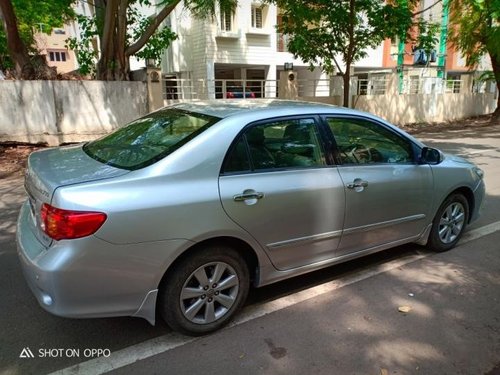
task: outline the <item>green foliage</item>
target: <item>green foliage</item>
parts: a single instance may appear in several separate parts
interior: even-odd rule
[[[439,43],[439,39],[438,35],[440,30],[440,25],[436,23],[429,23],[421,19],[418,23],[418,27],[419,33],[417,41],[418,48],[423,50],[428,53],[436,48],[437,44]]]
[[[72,6],[76,0],[11,0],[14,8],[18,23],[18,28],[21,39],[31,53],[36,53],[36,45],[34,39],[34,33],[41,31],[49,35],[53,28],[61,27],[67,21],[74,17],[74,12]],[[2,27],[0,27],[0,68],[12,68],[12,63],[8,56],[6,36]]]
[[[76,0],[12,0],[16,15],[18,19],[18,27],[21,34],[25,36],[33,35],[33,31],[42,31],[48,34],[55,28],[60,27],[66,22],[74,17],[74,12],[72,6]]]
[[[156,65],[160,65],[162,54],[171,43],[178,36],[167,27],[156,30],[156,32],[150,37],[148,41],[140,51],[135,54],[136,57],[147,60],[150,59],[155,61]],[[127,46],[139,39],[149,25],[153,22],[152,18],[142,16],[136,6],[130,6],[127,11],[129,28],[128,29]]]
[[[13,68],[13,65],[11,60],[9,56],[9,52],[7,48],[7,42],[6,35],[3,30],[4,29],[0,28],[0,70]]]
[[[495,76],[493,72],[494,71],[484,71],[475,79],[480,82],[484,82],[495,81]]]
[[[74,50],[80,67],[81,74],[95,74],[98,57],[97,51],[95,50],[96,40],[103,37],[103,28],[104,20],[99,18],[104,12],[98,13],[93,17],[88,17],[78,16],[79,25],[81,29],[80,40],[71,37],[68,41],[68,46]],[[127,28],[126,33],[124,50],[131,45],[142,36],[148,26],[152,24],[154,17],[146,17],[141,12],[139,6],[153,6],[149,0],[130,0],[126,12],[126,22]],[[164,27],[156,30],[144,45],[134,56],[143,59],[150,59],[159,64],[163,53],[173,40],[177,39],[177,35],[168,28]],[[109,64],[114,64],[113,60]],[[110,66],[111,70],[115,67]]]
[[[405,0],[398,0],[387,2],[368,0],[314,0],[305,2],[300,0],[274,0],[283,13],[283,22],[279,27],[279,31],[290,35],[290,41],[288,47],[290,52],[313,65],[321,65],[324,71],[329,73],[333,72],[335,65],[340,70],[335,56],[340,56],[347,66],[365,57],[367,48],[375,48],[380,45],[385,38],[400,35],[404,35],[411,25],[411,13]]]
[[[80,33],[79,38],[71,37],[66,40],[68,48],[74,50],[79,64],[79,70],[82,75],[95,74],[96,63],[98,56],[97,52],[95,48],[96,38],[98,35],[98,30],[95,18],[79,15],[75,17],[80,27]]]
[[[467,60],[467,65],[473,66],[479,63],[483,55],[487,53],[494,59],[500,62],[500,0],[454,0],[452,3],[452,15],[451,20],[455,27],[452,31],[450,36],[452,41],[465,56]],[[497,81],[500,79],[497,75]]]

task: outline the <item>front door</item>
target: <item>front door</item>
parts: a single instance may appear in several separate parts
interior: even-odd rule
[[[225,162],[219,183],[221,201],[228,216],[256,239],[266,251],[276,268],[282,270],[294,268],[326,260],[334,257],[341,237],[344,217],[344,186],[336,167],[327,166],[317,122],[315,118],[297,117],[252,125],[246,128],[231,149]]]
[[[345,186],[346,211],[343,236],[337,252],[339,256],[381,246],[394,245],[417,236],[423,232],[429,219],[433,183],[432,172],[429,166],[417,164],[414,155],[414,144],[391,129],[367,119],[355,118],[337,118],[331,117],[326,120],[336,140],[340,165],[338,169]]]

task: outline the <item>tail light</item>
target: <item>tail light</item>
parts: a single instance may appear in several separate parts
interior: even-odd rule
[[[108,216],[104,213],[98,212],[75,211],[60,209],[44,203],[41,210],[41,226],[43,230],[47,235],[55,240],[68,239],[74,239],[84,237],[95,233],[102,225]]]

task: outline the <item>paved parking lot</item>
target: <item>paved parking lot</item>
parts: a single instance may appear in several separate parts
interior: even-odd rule
[[[500,368],[500,247],[500,126],[496,127],[418,135],[429,144],[468,157],[486,171],[487,196],[482,218],[473,224],[459,247],[447,253],[434,254],[414,245],[405,246],[253,291],[246,307],[232,326],[206,337],[194,339],[174,334],[162,322],[153,328],[145,320],[130,318],[75,320],[59,318],[42,311],[29,291],[21,274],[14,243],[15,219],[24,195],[20,178],[0,180],[0,326],[0,374],[99,373],[110,371],[121,374],[151,373],[192,374],[256,374],[302,374],[307,373],[352,374],[495,374]],[[29,348],[35,358],[19,358],[24,348]],[[410,306],[409,313],[398,312],[398,306]],[[98,348],[105,355],[95,360]]]

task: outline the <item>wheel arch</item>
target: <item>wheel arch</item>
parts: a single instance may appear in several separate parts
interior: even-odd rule
[[[229,246],[240,254],[244,260],[248,268],[251,283],[255,284],[259,276],[258,268],[259,266],[259,262],[257,254],[253,248],[248,243],[241,239],[234,237],[224,236],[206,239],[196,243],[184,251],[171,263],[165,271],[157,288],[161,288],[162,284],[177,264],[193,254],[211,246]]]
[[[450,196],[454,194],[459,194],[463,195],[466,199],[469,207],[468,206],[468,211],[467,224],[469,224],[473,214],[475,207],[475,200],[473,191],[468,187],[464,186],[463,186],[453,190],[450,194],[449,193],[445,199],[445,200]]]

